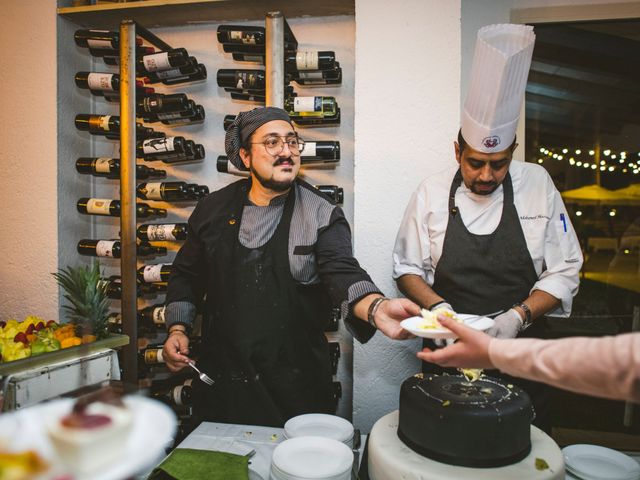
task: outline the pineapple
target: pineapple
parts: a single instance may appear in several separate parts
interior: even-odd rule
[[[71,323],[76,324],[78,336],[94,334],[98,339],[108,336],[108,328],[107,316],[109,304],[107,293],[109,282],[100,279],[100,265],[96,260],[91,267],[85,266],[64,268],[53,274],[57,281],[64,291],[64,297],[72,304],[63,306]]]

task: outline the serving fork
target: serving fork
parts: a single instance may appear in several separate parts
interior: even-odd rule
[[[206,374],[206,373],[202,372],[198,369],[193,361],[188,361],[190,362],[187,362],[190,367],[198,373],[199,377],[200,380],[206,384],[211,386],[215,383],[213,379]]]

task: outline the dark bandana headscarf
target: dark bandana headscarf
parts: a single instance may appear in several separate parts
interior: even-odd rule
[[[239,155],[240,148],[253,132],[263,125],[271,121],[278,120],[282,120],[291,123],[290,117],[283,109],[275,107],[261,107],[238,114],[233,122],[226,131],[225,142],[225,149],[228,159],[236,168],[246,171],[249,170],[244,165]]]

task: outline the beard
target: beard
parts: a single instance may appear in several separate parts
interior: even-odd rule
[[[260,184],[265,188],[278,192],[284,192],[288,190],[294,182],[295,178],[291,180],[283,180],[279,181],[274,179],[273,176],[270,178],[263,177],[253,166],[252,161],[250,164],[250,171]],[[278,158],[274,164],[274,166],[278,166],[286,162],[294,162],[289,158]]]

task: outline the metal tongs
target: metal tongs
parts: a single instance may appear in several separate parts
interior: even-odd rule
[[[199,377],[200,380],[206,384],[211,386],[215,383],[213,379],[203,372],[200,371],[192,360],[188,361],[190,362],[187,362],[190,367],[198,373]]]

